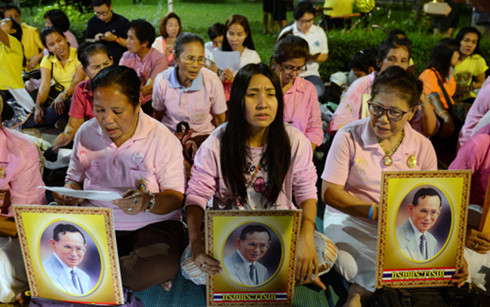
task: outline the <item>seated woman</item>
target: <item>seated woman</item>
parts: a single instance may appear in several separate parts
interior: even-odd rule
[[[28,288],[27,279],[18,237],[14,235],[15,231],[15,225],[12,205],[21,204],[29,204],[42,205],[46,204],[44,190],[36,187],[44,186],[39,167],[39,152],[32,143],[18,132],[1,126],[2,120],[9,120],[13,115],[13,110],[0,98],[0,195],[0,287],[0,303],[10,303],[14,301],[16,294]]]
[[[157,284],[167,283],[171,281],[179,269],[179,258],[183,249],[184,230],[181,218],[181,209],[185,184],[182,151],[179,142],[166,127],[142,112],[139,100],[139,78],[133,69],[122,66],[111,66],[102,70],[92,81],[92,87],[94,94],[94,118],[82,125],[75,137],[73,151],[64,187],[75,189],[104,190],[120,193],[123,197],[112,202],[76,199],[55,194],[55,199],[59,204],[104,207],[113,209],[118,251],[123,285],[135,291],[140,291]]]
[[[353,55],[349,63],[350,70],[349,75],[349,84],[352,84],[353,81],[360,78],[371,74],[376,71],[377,67],[376,56],[377,50],[374,48],[366,48],[359,51]]]
[[[480,125],[483,118],[488,112],[490,109],[490,78],[487,78],[487,80],[482,87],[468,112],[463,126],[461,129],[458,140],[460,148],[464,144],[474,133],[475,128]]]
[[[454,38],[461,43],[460,50],[460,56],[459,61],[454,68],[454,76],[457,87],[454,99],[457,101],[464,101],[473,102],[476,96],[475,90],[480,89],[485,81],[485,74],[488,68],[487,64],[483,56],[479,45],[481,34],[475,27],[463,27]]]
[[[7,18],[0,21],[0,60],[2,67],[0,70],[0,91],[1,95],[4,99],[12,97],[7,88],[15,89],[24,88],[24,85],[22,77],[22,72],[24,59],[22,46],[21,43],[22,30],[19,24],[13,18]]]
[[[291,35],[283,37],[277,42],[272,56],[273,60],[272,66],[276,74],[280,81],[284,98],[284,120],[297,128],[310,140],[313,150],[323,142],[323,131],[322,122],[318,99],[315,86],[310,82],[301,77],[300,74],[305,69],[305,65],[309,56],[309,49],[308,44],[302,37]]]
[[[414,130],[408,122],[414,114],[417,107],[422,89],[422,84],[411,74],[400,67],[394,66],[386,69],[375,78],[372,89],[372,96],[369,102],[370,117],[352,123],[342,128],[337,132],[328,155],[323,173],[322,198],[327,205],[324,222],[325,232],[340,249],[344,249],[356,259],[358,274],[352,279],[347,304],[358,305],[368,299],[375,288],[377,244],[377,214],[380,201],[381,177],[382,171],[412,170],[437,170],[437,160],[430,140]],[[456,275],[454,283],[461,282]]]
[[[380,73],[392,66],[398,66],[406,70],[408,68],[412,45],[408,39],[402,39],[395,37],[389,40],[386,40],[379,46],[377,59],[378,63],[379,72],[374,72],[369,75],[360,78],[353,82],[341,99],[341,102],[335,112],[328,126],[327,131],[332,135],[342,127],[356,120],[365,118],[369,116],[369,108],[367,102],[371,96],[372,86],[374,78]],[[431,106],[424,101],[419,107],[415,115],[410,122],[412,127],[426,136],[430,136],[437,132],[437,121]]]
[[[174,58],[176,66],[168,69],[155,78],[153,93],[153,105],[155,118],[167,126],[174,133],[179,122],[186,122],[193,131],[192,137],[200,137],[198,143],[200,144],[214,129],[225,121],[227,108],[222,85],[217,75],[202,66],[205,62],[204,51],[204,41],[196,34],[184,32],[175,41]]]
[[[181,21],[179,16],[175,12],[170,12],[162,17],[162,19],[159,25],[160,36],[155,39],[151,46],[161,53],[166,57],[169,66],[174,66],[174,47],[175,41],[182,31]]]
[[[167,69],[167,59],[160,53],[151,46],[155,39],[155,31],[152,25],[145,20],[141,19],[131,20],[128,26],[127,50],[123,55],[119,63],[121,65],[133,68],[137,73],[140,79],[141,83],[140,89],[142,97],[141,103],[143,111],[147,114],[151,116],[153,112],[151,103],[153,88],[153,84],[154,80],[159,73]]]
[[[248,64],[252,63],[256,64],[261,62],[260,55],[256,52],[248,20],[245,16],[239,15],[231,15],[228,19],[225,25],[225,34],[221,48],[222,51],[240,51],[240,63],[239,68],[241,68]],[[227,68],[221,72],[220,77],[223,82],[224,90],[225,88],[225,95],[227,102],[230,98],[230,92],[234,77],[238,70],[234,70]]]
[[[74,34],[69,30],[70,26],[70,22],[68,18],[65,13],[61,10],[57,9],[52,9],[47,11],[44,15],[45,23],[45,27],[54,27],[59,29],[62,31],[71,47],[78,49],[78,43],[76,38]]]
[[[76,87],[71,102],[69,113],[68,112],[69,118],[68,123],[64,130],[64,132],[58,135],[53,144],[56,149],[67,145],[72,142],[77,131],[84,122],[94,117],[93,104],[93,92],[91,86],[91,81],[97,74],[102,69],[113,65],[113,59],[109,56],[107,47],[99,43],[95,44],[87,43],[83,43],[77,51],[78,55],[78,58],[82,65],[85,73],[89,79],[82,81]]]
[[[78,60],[76,49],[70,47],[62,31],[56,28],[50,27],[41,30],[40,34],[42,42],[50,53],[41,60],[41,83],[37,93],[34,117],[30,117],[24,125],[24,129],[38,125],[54,125],[56,121],[62,117],[67,115],[69,107],[68,99],[71,97],[77,84],[81,82],[86,77],[81,64]],[[54,99],[50,105],[44,105],[49,95],[52,79],[64,87],[64,89],[57,97],[53,97]]]
[[[237,73],[232,89],[228,122],[216,129],[201,146],[197,154],[186,194],[185,207],[189,229],[189,240],[194,263],[208,274],[217,274],[221,269],[220,263],[205,253],[201,231],[202,221],[208,200],[213,197],[217,209],[291,209],[302,208],[303,214],[298,249],[298,261],[296,278],[310,280],[311,275],[318,272],[318,262],[313,238],[314,234],[317,203],[316,188],[316,172],[312,160],[312,151],[309,140],[297,129],[289,125],[285,125],[283,119],[283,103],[281,86],[275,74],[264,64],[248,64]],[[293,195],[298,205],[293,204]]]

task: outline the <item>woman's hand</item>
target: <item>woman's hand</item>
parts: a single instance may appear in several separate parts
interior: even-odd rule
[[[486,254],[490,249],[490,233],[479,232],[479,231],[475,229],[469,228],[467,232],[466,244],[466,248],[467,247],[481,254]]]
[[[53,196],[56,203],[60,205],[74,206],[84,201],[84,199],[80,198],[76,198],[62,195],[58,193],[54,192],[53,191]],[[73,181],[69,181],[65,183],[64,187],[67,188],[77,190],[82,190],[82,186],[80,184]]]
[[[113,199],[112,203],[122,209],[126,214],[131,215],[135,215],[145,210],[149,206],[150,198],[149,194],[147,192],[143,192],[139,190],[129,190],[123,194],[123,198],[114,200]]]
[[[297,268],[296,271],[296,279],[301,282],[306,281],[313,281],[313,275],[317,275],[319,266],[314,242],[314,236],[307,233],[302,232],[299,239],[298,246]]]
[[[463,258],[463,265],[458,271],[456,274],[454,274],[450,282],[451,284],[455,285],[459,288],[463,286],[466,282],[469,276],[468,267],[468,265],[464,257]]]
[[[57,136],[53,143],[53,147],[56,149],[58,149],[65,146],[71,142],[73,138],[72,136],[64,132]]]
[[[226,68],[226,69],[222,71],[220,78],[222,82],[226,81],[233,82],[234,78],[232,71],[228,68]]]
[[[65,104],[66,94],[63,92],[62,92],[55,98],[51,105],[55,112],[60,115],[64,113],[65,108]]]
[[[204,241],[202,238],[191,243],[191,250],[194,262],[196,266],[200,268],[203,272],[214,275],[219,274],[221,270],[220,262],[205,253]]]
[[[36,104],[35,109],[34,115],[34,119],[37,124],[41,124],[45,122],[44,119],[44,110],[42,106],[38,104]]]

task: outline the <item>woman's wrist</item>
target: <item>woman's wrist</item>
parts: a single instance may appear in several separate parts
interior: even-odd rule
[[[378,215],[378,206],[374,203],[372,203],[368,214],[368,218],[373,221],[377,219]]]

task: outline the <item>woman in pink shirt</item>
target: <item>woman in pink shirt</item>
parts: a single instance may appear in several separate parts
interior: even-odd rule
[[[182,30],[181,20],[179,16],[174,12],[170,12],[165,15],[162,18],[159,25],[160,34],[161,36],[157,37],[152,45],[152,47],[156,49],[166,57],[169,66],[174,66],[174,55],[173,51],[175,42],[177,37],[181,34]]]
[[[118,64],[132,68],[136,71],[141,82],[140,90],[142,98],[141,97],[142,110],[147,114],[151,116],[153,112],[151,101],[153,89],[153,84],[156,77],[159,73],[167,69],[168,65],[167,60],[163,55],[153,48],[151,46],[155,39],[155,31],[152,25],[145,20],[141,19],[131,20],[128,26],[127,50],[123,55]]]
[[[337,132],[330,149],[322,176],[322,197],[327,206],[324,222],[325,232],[337,245],[353,255],[357,262],[351,266],[357,266],[358,272],[349,282],[351,283],[347,306],[357,306],[368,301],[375,288],[375,279],[377,243],[377,214],[380,201],[381,177],[382,171],[414,170],[437,170],[437,162],[435,152],[429,140],[414,130],[408,122],[414,114],[417,107],[422,89],[422,85],[413,75],[401,68],[395,66],[386,69],[375,78],[372,89],[372,97],[368,103],[370,117],[352,123],[342,128]],[[455,275],[454,283],[464,282],[464,275]]]
[[[322,144],[323,138],[323,133],[321,116],[317,94],[315,86],[310,82],[301,77],[300,73],[304,71],[306,62],[309,58],[309,50],[308,43],[302,37],[291,35],[287,35],[282,37],[276,44],[272,57],[274,62],[272,66],[280,81],[284,98],[284,121],[299,129],[310,140],[313,150],[318,146]]]
[[[81,190],[103,190],[117,192],[123,197],[110,202],[103,201],[75,199],[55,194],[55,198],[58,203],[72,205],[79,203],[83,205],[112,208],[113,211],[123,285],[135,291],[140,291],[157,284],[161,284],[167,287],[179,269],[179,258],[183,249],[184,231],[181,219],[181,210],[184,188],[184,171],[181,145],[175,136],[164,126],[141,111],[139,96],[139,80],[135,70],[123,66],[111,66],[101,71],[92,81],[94,96],[94,118],[83,124],[75,136],[73,152],[65,181],[65,187]]]

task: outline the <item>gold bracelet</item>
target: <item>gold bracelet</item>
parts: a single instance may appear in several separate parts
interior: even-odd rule
[[[449,112],[446,110],[444,110],[437,114],[439,116],[440,118],[442,114],[447,113]]]

